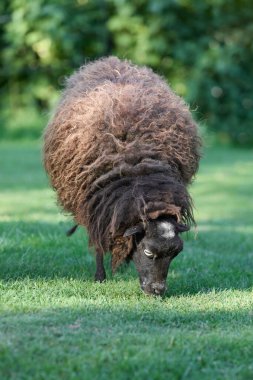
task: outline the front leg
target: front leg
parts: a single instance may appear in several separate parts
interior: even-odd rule
[[[103,252],[102,252],[99,250],[97,250],[96,253],[96,266],[95,281],[100,282],[101,282],[105,281],[106,277],[106,274],[104,266],[103,257]]]

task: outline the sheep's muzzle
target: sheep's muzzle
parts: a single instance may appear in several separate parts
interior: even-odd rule
[[[149,295],[154,295],[161,296],[165,293],[166,289],[166,282],[165,282],[145,283],[145,281],[141,283],[141,288],[144,292],[145,293]]]

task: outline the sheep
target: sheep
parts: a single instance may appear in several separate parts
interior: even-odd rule
[[[171,90],[163,78],[153,72],[150,68],[137,66],[129,61],[112,56],[99,59],[83,66],[66,80],[66,86],[55,112],[46,129],[44,136],[44,166],[58,197],[58,201],[62,208],[72,215],[77,224],[86,227],[89,237],[90,245],[94,246],[96,253],[96,269],[95,280],[102,282],[106,277],[103,261],[105,252],[111,252],[113,273],[122,262],[133,260],[139,275],[140,284],[143,291],[148,294],[161,295],[165,292],[167,274],[171,261],[183,248],[183,242],[179,235],[195,224],[193,213],[193,204],[187,188],[197,172],[200,156],[201,141],[197,131],[197,127],[185,102]]]

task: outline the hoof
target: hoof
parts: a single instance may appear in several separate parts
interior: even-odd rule
[[[95,277],[95,282],[101,282],[99,283],[105,282],[106,278],[106,275],[104,274],[99,273],[98,275],[96,272]]]

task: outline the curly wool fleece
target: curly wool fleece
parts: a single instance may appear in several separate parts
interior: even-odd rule
[[[53,187],[56,191],[60,205],[68,212],[72,214],[77,223],[86,227],[90,238],[90,243],[103,252],[111,250],[113,255],[112,263],[114,270],[131,252],[133,243],[131,237],[123,238],[124,231],[129,227],[148,218],[156,218],[162,214],[174,215],[179,219],[189,223],[193,222],[191,199],[185,186],[190,183],[198,168],[200,141],[195,123],[185,102],[173,92],[163,79],[148,68],[137,66],[126,60],[121,60],[115,57],[107,57],[88,64],[82,67],[68,79],[60,102],[45,132],[44,163]]]

